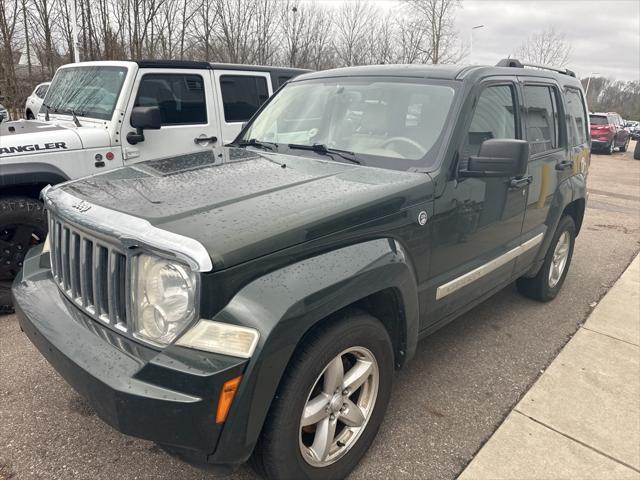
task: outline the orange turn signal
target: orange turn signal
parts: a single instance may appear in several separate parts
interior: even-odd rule
[[[240,383],[242,376],[239,376],[225,382],[220,393],[216,416],[216,423],[220,424],[225,422]]]

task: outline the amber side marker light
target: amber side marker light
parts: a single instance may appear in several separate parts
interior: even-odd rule
[[[220,393],[216,416],[216,423],[220,424],[225,422],[240,383],[242,376],[239,376],[225,382]]]

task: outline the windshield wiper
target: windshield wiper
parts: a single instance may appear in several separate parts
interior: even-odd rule
[[[270,151],[274,151],[278,149],[278,144],[273,142],[267,142],[256,140],[254,137],[248,140],[230,144],[230,145],[239,147],[243,147],[252,146],[258,148],[266,149]]]
[[[81,127],[82,126],[78,119],[78,115],[83,116],[84,116],[84,112],[77,112],[73,109],[63,109],[55,108],[53,113],[70,114],[71,114],[74,123],[77,127]]]
[[[79,121],[74,110],[70,110],[70,112],[72,116],[74,123],[77,126],[75,127],[80,127],[82,126]]]
[[[305,144],[290,144],[287,146],[291,149],[310,150],[320,154],[334,156],[338,156],[346,160],[357,164],[361,164],[362,162],[355,158],[355,153],[350,151],[340,149],[330,148],[323,144],[303,145]]]

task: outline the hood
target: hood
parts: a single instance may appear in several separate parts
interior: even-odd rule
[[[110,146],[109,136],[104,127],[100,129],[93,125],[77,127],[71,122],[46,122],[35,120],[21,120],[12,122],[0,123],[0,158],[58,152],[105,146]]]
[[[305,242],[397,212],[405,207],[425,200],[434,192],[427,174],[402,172],[295,156],[266,153],[234,148],[221,148],[213,151],[162,160],[148,161],[65,184],[61,188],[71,195],[101,206],[146,219],[154,226],[198,240],[209,252],[215,269],[225,268],[284,248]]]

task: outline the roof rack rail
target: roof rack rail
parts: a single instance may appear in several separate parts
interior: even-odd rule
[[[568,69],[562,69],[554,67],[549,66],[530,63],[521,62],[520,60],[511,58],[507,58],[499,61],[496,65],[498,67],[505,67],[522,68],[529,67],[547,70],[553,71],[558,73],[567,75],[572,77],[576,77],[575,73]]]

